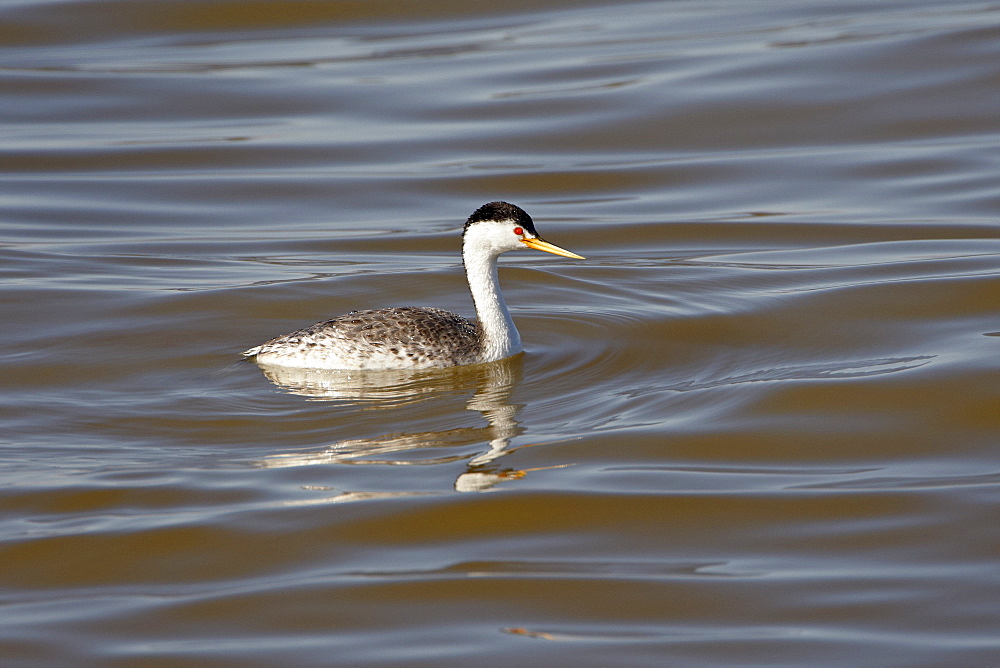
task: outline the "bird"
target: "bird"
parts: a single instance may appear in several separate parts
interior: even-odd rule
[[[523,352],[520,336],[507,307],[499,286],[497,260],[503,252],[529,248],[569,258],[586,259],[544,240],[536,232],[533,220],[522,208],[504,201],[494,201],[483,205],[469,216],[462,232],[462,258],[477,317],[475,322],[440,308],[403,306],[371,310],[357,310],[272,339],[241,353],[261,365],[298,368],[352,370],[443,368],[492,362]]]

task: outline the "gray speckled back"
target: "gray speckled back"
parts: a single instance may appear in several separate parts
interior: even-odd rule
[[[245,351],[243,355],[256,356],[262,362],[308,367],[358,369],[405,365],[412,368],[444,367],[478,362],[483,347],[476,323],[442,309],[422,307],[399,307],[383,309],[355,311],[270,340],[259,346]]]

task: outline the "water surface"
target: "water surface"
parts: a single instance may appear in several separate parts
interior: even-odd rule
[[[0,342],[0,537],[0,652],[4,665],[994,665],[1000,657],[997,506],[1000,499],[1000,345],[999,108],[1000,5],[988,2],[513,2],[498,8],[443,1],[424,3],[45,2],[30,0],[0,6]],[[271,337],[356,308],[427,304],[473,315],[458,254],[461,223],[478,205],[497,198],[524,206],[546,238],[587,260],[515,252],[502,258],[501,281],[528,353],[496,364],[435,372],[352,375],[260,369],[237,354]]]

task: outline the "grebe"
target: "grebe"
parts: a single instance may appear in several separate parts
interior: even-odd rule
[[[476,323],[443,309],[422,307],[403,307],[355,311],[270,340],[242,353],[263,365],[320,369],[406,369],[439,368],[496,361],[523,351],[520,338],[500,290],[497,269],[498,256],[507,251],[530,248],[572,258],[584,258],[545,241],[538,236],[531,217],[519,207],[502,201],[484,204],[468,218],[463,231],[463,260],[478,319]]]

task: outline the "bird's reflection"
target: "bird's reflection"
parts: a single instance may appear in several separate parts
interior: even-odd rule
[[[466,409],[482,413],[487,426],[409,433],[394,433],[371,438],[342,440],[331,444],[317,452],[274,455],[260,461],[258,465],[271,468],[333,463],[350,464],[416,465],[440,464],[468,459],[468,454],[449,454],[413,459],[415,452],[474,443],[487,443],[487,450],[467,461],[465,471],[458,476],[454,484],[456,491],[484,491],[506,479],[523,477],[527,471],[500,468],[496,463],[508,450],[512,438],[523,432],[516,419],[520,406],[511,403],[511,396],[521,377],[523,356],[519,356],[486,364],[427,371],[341,371],[260,366],[266,377],[283,390],[318,401],[340,400],[363,405],[367,408],[387,408],[470,390],[474,393],[467,403]]]

